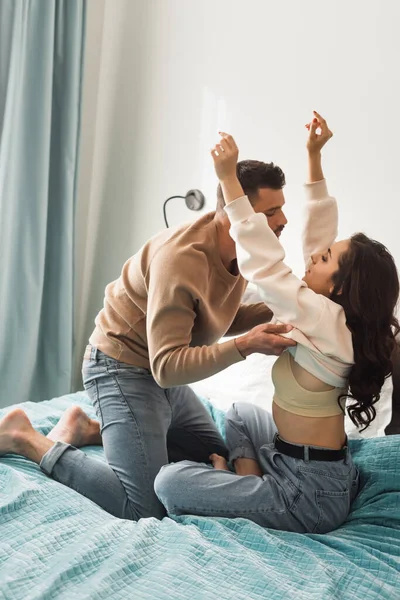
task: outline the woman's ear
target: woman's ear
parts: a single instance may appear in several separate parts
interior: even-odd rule
[[[332,284],[329,290],[330,297],[331,296],[332,296],[334,289],[335,291],[335,286]],[[339,289],[341,290],[337,290],[336,293],[337,296],[342,294],[342,288]]]

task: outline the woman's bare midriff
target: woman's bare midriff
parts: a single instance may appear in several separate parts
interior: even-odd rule
[[[280,436],[285,440],[292,443],[304,445],[320,446],[325,448],[338,449],[342,448],[346,439],[344,425],[344,415],[339,415],[331,417],[305,417],[290,413],[273,402],[273,417]]]
[[[289,442],[297,444],[317,446],[334,449],[339,449],[343,447],[346,439],[344,424],[344,415],[342,414],[330,417],[306,417],[291,413],[283,409],[274,402],[273,405],[273,417],[279,433],[281,437]],[[293,361],[291,365],[293,374],[298,383],[305,389],[316,392],[332,389],[332,388],[309,373]]]

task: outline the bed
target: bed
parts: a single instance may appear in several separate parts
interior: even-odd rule
[[[215,598],[219,600],[231,599],[362,600],[400,599],[400,434],[368,439],[352,439],[350,443],[354,458],[361,472],[361,491],[345,524],[329,535],[303,535],[264,529],[244,519],[233,520],[187,516],[164,520],[144,519],[137,523],[115,518],[84,497],[44,475],[36,465],[20,457],[9,455],[0,459],[0,598],[5,600],[62,599],[148,599],[167,600]],[[72,404],[78,404],[94,419],[94,410],[84,392],[36,404],[22,404],[35,427],[45,434],[53,427],[64,410]],[[222,433],[224,412],[204,400]],[[103,461],[102,447],[89,447],[84,451]]]

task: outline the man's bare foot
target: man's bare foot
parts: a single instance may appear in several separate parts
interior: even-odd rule
[[[25,437],[28,437],[34,430],[29,419],[21,408],[16,408],[3,417],[0,421],[0,456],[10,453],[20,454],[21,443]]]
[[[48,434],[47,438],[55,442],[60,441],[67,443],[79,448],[80,447],[90,445],[102,445],[102,440],[100,432],[100,427],[98,422],[89,418],[83,410],[78,406],[72,406],[66,410],[57,424]]]

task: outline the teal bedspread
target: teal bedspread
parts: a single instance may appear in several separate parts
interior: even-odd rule
[[[328,535],[302,535],[263,529],[243,519],[232,520],[189,516],[162,520],[144,519],[137,523],[116,519],[85,498],[42,474],[37,466],[19,457],[9,455],[0,459],[0,598],[5,600],[62,599],[70,600],[91,599],[151,599],[164,600],[195,599],[342,600],[400,599],[400,436],[351,442],[352,453],[362,475],[362,488],[346,523],[338,530]],[[35,427],[45,433],[56,423],[64,409],[73,403],[81,405],[91,417],[95,414],[85,394],[80,393],[37,404],[27,403],[23,405]],[[87,453],[102,460],[102,448],[89,447]],[[217,423],[222,426],[223,414],[210,407]]]

